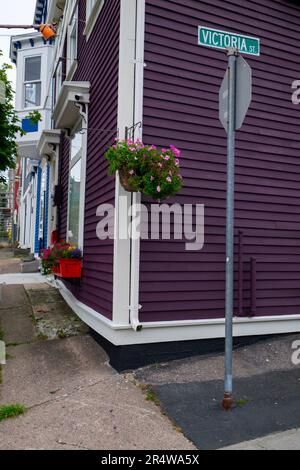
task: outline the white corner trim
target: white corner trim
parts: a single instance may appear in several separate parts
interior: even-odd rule
[[[135,57],[135,23],[134,19],[136,14],[136,0],[121,0],[120,7],[119,67],[118,98],[118,122],[119,138],[125,138],[125,128],[133,125],[134,117],[134,95],[135,67],[133,60]],[[115,188],[115,220],[113,286],[113,321],[118,324],[125,324],[129,325],[130,285],[130,267],[131,245],[129,238],[125,240],[119,237],[120,229],[120,225],[124,223],[128,227],[128,219],[120,216],[125,213],[127,214],[131,205],[132,195],[124,190],[120,184],[118,175],[116,175]],[[126,207],[121,208],[121,200]]]
[[[115,345],[125,345],[170,342],[207,339],[224,338],[225,334],[225,320],[223,319],[168,322],[156,322],[143,324],[143,329],[139,332],[135,332],[129,324],[123,324],[117,323],[108,319],[99,313],[77,300],[61,281],[57,281],[61,294],[70,307],[85,323],[102,336]],[[256,336],[265,335],[293,333],[300,332],[300,314],[298,315],[293,315],[247,318],[234,318],[234,337]]]
[[[100,13],[104,5],[105,1],[106,0],[96,0],[96,2],[91,12],[90,13],[89,17],[86,16],[86,25],[84,30],[83,33],[86,37],[87,42],[91,34],[96,23]]]

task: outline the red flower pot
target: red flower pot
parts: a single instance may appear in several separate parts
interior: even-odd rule
[[[57,276],[63,278],[70,278],[74,279],[77,278],[81,278],[82,270],[82,260],[61,258],[59,261],[59,265],[55,266],[53,269],[53,273]]]

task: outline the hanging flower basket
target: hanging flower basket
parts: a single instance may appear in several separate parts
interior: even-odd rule
[[[104,156],[108,160],[109,166],[108,173],[111,175],[118,171],[121,184],[126,191],[131,192],[140,192],[156,200],[163,200],[178,193],[182,187],[182,178],[180,174],[180,151],[172,145],[168,148],[158,150],[154,145],[144,145],[141,140],[134,141],[130,140],[122,141],[117,140],[115,145],[109,148]]]
[[[82,255],[81,250],[69,244],[62,240],[61,242],[54,244],[54,246],[41,251],[40,256],[41,260],[42,274],[46,275],[53,274],[59,277],[67,279],[71,279],[81,278],[82,272]]]
[[[119,173],[120,183],[125,190],[129,192],[137,192],[135,188],[130,184],[130,180],[131,176],[126,168],[123,167],[119,169]]]
[[[81,260],[73,259],[66,259],[63,258],[59,259],[59,264],[54,267],[53,272],[56,276],[66,279],[70,278],[74,279],[77,278],[81,278],[82,272],[82,262]]]

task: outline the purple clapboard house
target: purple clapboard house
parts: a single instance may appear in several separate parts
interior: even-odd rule
[[[58,135],[52,183],[55,193],[56,215],[53,220],[60,237],[83,248],[83,275],[80,281],[63,281],[59,283],[64,298],[110,351],[115,365],[120,368],[168,356],[173,352],[177,358],[211,347],[212,341],[224,338],[225,280],[226,180],[226,134],[219,120],[219,90],[227,65],[226,51],[198,46],[198,25],[260,38],[261,56],[244,56],[253,69],[253,99],[243,126],[236,134],[235,259],[235,303],[234,336],[245,337],[300,331],[300,109],[292,101],[292,83],[300,77],[299,53],[300,33],[300,5],[295,1],[275,0],[259,1],[145,0],[87,0],[71,1],[53,0],[48,3],[48,23],[57,22],[56,54],[53,66],[53,128],[44,139]],[[116,234],[125,210],[134,202],[142,202],[149,208],[152,201],[137,193],[127,193],[120,184],[119,178],[108,176],[104,153],[117,137],[124,138],[126,127],[130,135],[161,148],[173,144],[182,151],[181,163],[184,186],[180,193],[167,202],[191,205],[204,205],[204,246],[198,250],[186,250],[186,239],[122,239],[118,236],[113,239],[99,240],[97,227],[104,215],[98,208],[105,203],[115,205],[114,228]],[[144,220],[142,232],[148,231]]]

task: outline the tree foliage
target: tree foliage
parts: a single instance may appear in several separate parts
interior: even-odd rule
[[[23,135],[25,134],[20,125],[19,119],[14,109],[13,97],[14,93],[11,82],[8,80],[7,71],[13,67],[6,63],[5,63],[0,66],[0,81],[4,84],[3,88],[5,88],[5,99],[0,105],[0,173],[15,167],[15,160],[17,153],[17,145],[16,140],[17,134]],[[5,179],[0,175],[0,182]],[[4,55],[0,50],[0,56]]]

